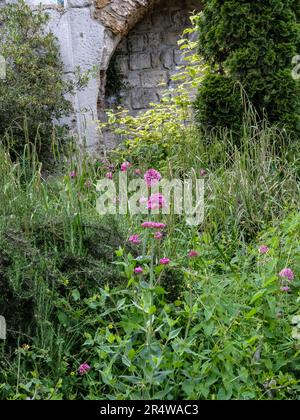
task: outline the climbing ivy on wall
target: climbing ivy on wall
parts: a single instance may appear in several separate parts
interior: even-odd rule
[[[209,70],[200,88],[196,105],[198,121],[206,128],[219,127],[226,127],[238,132],[242,125],[244,105],[242,91],[255,108],[260,118],[267,117],[271,123],[276,123],[291,130],[300,132],[300,82],[292,79],[292,57],[300,53],[300,0],[263,0],[255,1],[233,0],[203,0],[203,12],[198,21],[199,31],[199,51],[209,65]]]

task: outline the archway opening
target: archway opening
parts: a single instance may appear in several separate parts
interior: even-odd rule
[[[171,77],[178,71],[178,67],[184,65],[178,42],[185,28],[191,26],[190,16],[193,11],[197,11],[201,9],[199,0],[160,0],[155,3],[135,26],[121,40],[112,57],[105,76],[105,94],[99,106],[99,116],[102,120],[106,109],[122,106],[129,110],[132,115],[145,111],[150,108],[150,103],[155,103],[159,101],[165,86],[171,87],[172,83]],[[115,144],[115,138],[105,133],[105,142]]]

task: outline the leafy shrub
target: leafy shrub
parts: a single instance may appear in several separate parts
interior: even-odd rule
[[[66,82],[63,77],[63,68],[56,39],[52,33],[45,31],[49,18],[41,9],[34,11],[22,0],[17,3],[9,4],[0,9],[0,20],[2,24],[0,28],[0,53],[6,60],[6,80],[0,80],[0,135],[2,139],[7,132],[10,136],[9,145],[17,153],[23,150],[24,143],[31,142],[37,146],[37,150],[41,147],[47,145],[51,142],[54,121],[69,114],[71,110],[71,104],[64,95],[73,91],[74,83]]]
[[[196,103],[198,121],[206,128],[225,127],[240,133],[243,123],[242,115],[244,110],[236,92],[240,84],[244,90],[247,98],[246,102],[250,101],[261,119],[267,117],[270,122],[284,126],[290,130],[299,132],[300,128],[299,112],[300,108],[300,82],[292,79],[292,58],[299,52],[300,44],[299,6],[297,1],[238,1],[227,1],[205,0],[203,4],[203,13],[198,20],[199,30],[199,51],[210,67],[203,84],[199,90],[199,96]],[[224,117],[228,111],[228,120]]]

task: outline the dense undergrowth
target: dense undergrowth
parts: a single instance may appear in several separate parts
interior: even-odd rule
[[[140,226],[148,217],[99,216],[95,208],[96,197],[95,182],[112,169],[113,161],[96,161],[81,155],[62,163],[62,175],[44,176],[38,160],[32,159],[25,165],[11,161],[7,152],[1,147],[1,230],[0,253],[1,313],[7,318],[8,338],[1,345],[1,397],[5,399],[148,398],[266,399],[299,398],[299,335],[294,318],[299,314],[300,230],[299,207],[299,160],[296,154],[285,152],[276,155],[271,140],[278,134],[276,130],[266,129],[239,149],[226,143],[209,142],[188,130],[176,146],[177,160],[169,150],[162,167],[156,166],[165,177],[190,175],[191,168],[201,172],[206,184],[205,221],[202,226],[190,227],[176,215],[158,216],[166,226],[160,244]],[[294,281],[289,283],[290,291],[282,292],[283,283],[279,273],[286,267],[293,269]],[[127,175],[134,178],[137,167],[143,174],[148,166],[146,160],[138,162],[133,159]],[[137,233],[144,244],[134,244],[127,239]],[[80,376],[77,368],[85,362],[91,368]],[[160,265],[159,260],[165,256],[171,261],[168,265]],[[143,267],[142,278],[135,273],[136,267]],[[269,248],[265,254],[258,250],[263,244]],[[188,257],[190,250],[195,250],[194,256]]]

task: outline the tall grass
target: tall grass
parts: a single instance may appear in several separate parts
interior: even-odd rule
[[[103,169],[99,170],[98,162],[75,147],[66,158],[60,157],[58,171],[51,175],[46,172],[31,148],[25,149],[26,160],[12,160],[5,146],[0,146],[0,287],[3,292],[0,301],[0,311],[8,320],[8,340],[1,344],[3,357],[0,367],[1,385],[10,384],[3,394],[21,398],[33,390],[21,392],[33,370],[37,376],[34,395],[66,395],[70,398],[76,398],[76,387],[68,389],[68,376],[72,367],[80,364],[83,351],[83,337],[88,337],[88,331],[98,330],[99,318],[94,315],[94,302],[100,287],[124,284],[124,277],[113,263],[116,249],[124,246],[129,235],[136,227],[136,221],[130,217],[99,217],[95,207],[96,196],[95,187],[96,180],[104,175]],[[227,133],[202,136],[196,127],[188,127],[178,134],[176,143],[172,143],[165,132],[166,147],[163,160],[159,154],[139,159],[139,146],[129,158],[124,149],[122,155],[143,169],[154,165],[164,176],[179,177],[190,176],[192,171],[207,170],[206,181],[205,223],[197,229],[190,229],[177,216],[170,220],[168,235],[163,243],[164,254],[178,261],[176,268],[165,272],[164,281],[174,299],[180,298],[181,289],[193,283],[193,294],[211,308],[221,307],[226,300],[228,308],[242,301],[244,310],[249,300],[246,280],[253,258],[246,259],[247,248],[256,238],[258,232],[273,224],[280,225],[280,220],[299,207],[299,158],[290,154],[289,149],[279,147],[284,136],[274,128],[253,126],[247,130],[239,147]],[[207,245],[193,270],[181,268],[188,250],[200,246]],[[217,288],[222,295],[217,300],[215,296],[207,301],[209,294],[202,295],[202,285],[209,281],[211,293]],[[102,382],[98,380],[88,386],[90,392]],[[21,347],[26,343],[33,349],[28,352]],[[63,377],[65,389],[62,393],[59,384]],[[256,280],[252,279],[251,290],[256,291]],[[284,254],[278,268],[285,263],[286,255]],[[130,249],[132,257],[138,250]],[[18,352],[15,358],[13,351],[17,346]],[[83,389],[81,395],[86,395],[87,390]],[[203,329],[208,323],[203,319]]]

